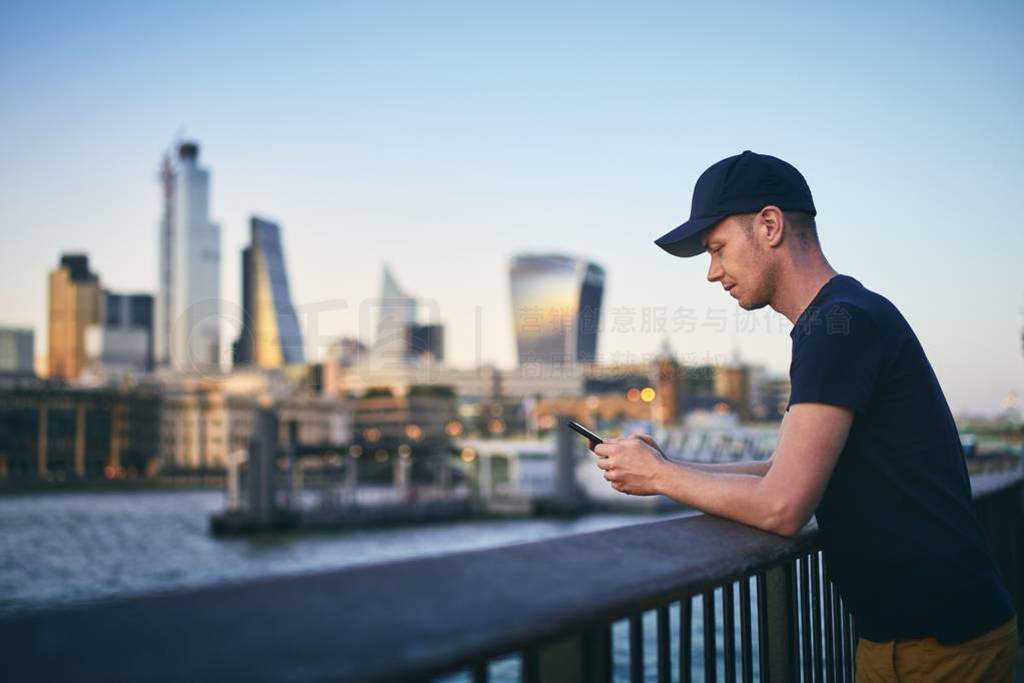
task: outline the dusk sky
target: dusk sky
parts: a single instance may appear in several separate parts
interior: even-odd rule
[[[765,308],[754,331],[738,330],[736,300],[706,279],[708,256],[679,260],[657,249],[652,240],[688,218],[693,181],[710,163],[748,149],[785,158],[803,172],[814,194],[822,246],[832,266],[893,301],[917,332],[955,412],[996,412],[1011,391],[1024,396],[1022,229],[1019,205],[1024,187],[1024,3],[972,3],[777,3],[389,2],[77,3],[5,2],[0,8],[0,125],[4,152],[0,162],[1,324],[35,328],[37,353],[45,352],[47,275],[65,251],[86,251],[105,288],[156,293],[159,160],[180,133],[201,143],[200,163],[212,172],[211,218],[222,225],[222,295],[236,307],[240,296],[239,259],[252,213],[280,222],[293,295],[307,330],[316,310],[315,333],[306,342],[313,359],[339,334],[372,337],[360,324],[360,304],[378,295],[385,262],[408,293],[436,302],[451,364],[464,367],[477,363],[476,311],[482,320],[481,360],[512,368],[516,359],[508,287],[508,261],[519,252],[558,252],[586,257],[607,269],[604,324],[598,351],[604,361],[636,359],[659,350],[666,335],[676,353],[693,363],[732,355],[786,374],[790,357],[789,322]],[[681,328],[679,309],[689,309],[696,329]],[[235,332],[226,318],[223,345],[229,348]]]

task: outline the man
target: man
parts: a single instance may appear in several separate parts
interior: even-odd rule
[[[676,257],[710,253],[709,282],[720,283],[744,310],[771,307],[792,321],[791,395],[774,453],[768,461],[705,465],[668,462],[651,436],[636,434],[596,446],[597,463],[614,489],[634,495],[663,494],[692,507],[788,537],[797,533],[815,515],[833,580],[855,618],[858,637],[856,660],[857,681],[1011,681],[1016,651],[1016,616],[1009,593],[989,552],[973,508],[969,479],[955,423],[934,373],[914,332],[893,304],[849,276],[836,273],[822,253],[815,225],[816,212],[807,182],[793,166],[777,158],[748,151],[713,164],[696,182],[690,219],[655,242]]]

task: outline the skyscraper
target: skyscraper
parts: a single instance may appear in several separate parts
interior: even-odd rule
[[[235,365],[253,365],[266,368],[273,368],[304,362],[303,342],[295,310],[292,304],[280,235],[280,229],[277,224],[252,216],[250,223],[251,236],[250,245],[242,250],[242,294],[243,324],[238,338],[233,347],[233,361]]]
[[[596,264],[558,254],[519,255],[512,260],[510,271],[510,286],[519,364],[534,363],[552,365],[594,362],[596,358],[597,339],[605,276],[602,268]]]
[[[79,253],[61,256],[61,265],[50,273],[49,281],[48,376],[69,379],[77,379],[85,367],[85,334],[87,326],[100,322],[102,311],[102,292],[98,276],[89,270],[88,257]]]
[[[416,299],[402,290],[387,266],[384,266],[381,294],[378,304],[377,330],[372,352],[374,358],[381,361],[402,364],[410,357],[409,341],[409,326],[416,324],[417,308]]]
[[[198,165],[199,146],[192,141],[178,145],[176,158],[169,154],[163,160],[161,175],[164,205],[160,226],[160,242],[155,349],[157,363],[181,371],[198,371],[216,369],[219,365],[219,328],[220,226],[209,221],[209,173]]]

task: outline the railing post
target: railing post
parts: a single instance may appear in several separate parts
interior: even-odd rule
[[[606,642],[601,643],[602,637],[598,635],[595,642],[588,634],[559,639],[526,650],[522,657],[522,680],[527,683],[591,683],[591,681],[610,681],[610,660],[606,666],[604,659],[610,659],[611,641],[609,633]],[[591,676],[584,670],[596,667],[598,675]],[[606,678],[600,675],[600,670],[607,666]],[[608,649],[602,651],[601,644]]]
[[[781,565],[769,569],[764,572],[766,593],[765,600],[765,625],[767,630],[762,641],[768,646],[768,664],[767,681],[786,682],[796,680],[799,674],[796,658],[797,619],[796,610],[795,578],[793,562],[789,561]]]
[[[587,683],[609,683],[613,680],[612,635],[612,627],[610,623],[593,627],[584,633],[582,645],[583,669],[583,680]]]

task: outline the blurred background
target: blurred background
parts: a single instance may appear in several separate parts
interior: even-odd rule
[[[708,257],[677,260],[652,241],[688,218],[692,183],[713,162],[748,149],[781,157],[801,170],[814,193],[821,245],[832,266],[894,302],[918,334],[957,420],[972,471],[1020,463],[1024,303],[1018,201],[1024,181],[1024,10],[1019,3],[726,3],[223,2],[211,3],[5,2],[0,9],[0,227],[4,236],[0,263],[0,556],[0,612],[12,613],[109,596],[510,543],[686,513],[667,499],[626,497],[611,490],[563,424],[570,417],[605,435],[639,428],[654,434],[670,457],[707,462],[770,457],[789,392],[790,322],[770,309],[746,312],[707,277]]]

